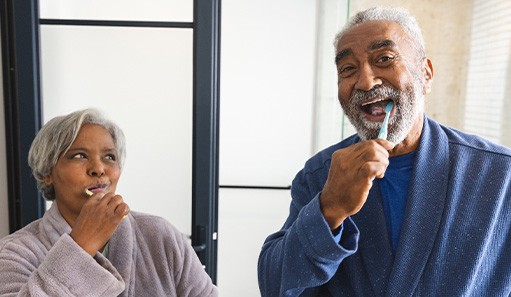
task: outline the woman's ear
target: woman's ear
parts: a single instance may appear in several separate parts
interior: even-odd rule
[[[50,185],[52,184],[52,180],[51,176],[45,176],[43,180],[46,185]]]
[[[424,79],[425,84],[424,85],[424,94],[426,94],[430,93],[433,80],[434,72],[433,66],[431,60],[427,58],[424,58],[422,64]]]

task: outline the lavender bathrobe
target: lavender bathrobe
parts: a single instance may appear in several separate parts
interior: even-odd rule
[[[217,289],[212,283],[190,245],[182,234],[164,219],[146,214],[132,212],[120,224],[110,241],[108,259],[98,252],[93,258],[76,244],[69,234],[71,229],[61,215],[55,203],[43,217],[20,230],[0,240],[0,296],[158,296],[218,296]]]

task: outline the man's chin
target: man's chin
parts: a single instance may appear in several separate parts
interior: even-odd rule
[[[363,140],[366,140],[373,139],[377,138],[378,132],[378,130],[371,129],[367,129],[363,128],[365,129],[357,129],[357,133],[359,137]]]

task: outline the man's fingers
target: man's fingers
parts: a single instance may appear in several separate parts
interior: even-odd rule
[[[375,177],[378,178],[383,178],[388,164],[381,162],[375,161],[371,161],[373,162],[367,162],[362,165],[359,170],[359,175],[361,178],[368,179],[372,181]]]
[[[393,149],[396,145],[396,144],[386,140],[382,139],[374,139],[375,143],[376,142],[384,148],[385,148],[386,151],[389,151]]]

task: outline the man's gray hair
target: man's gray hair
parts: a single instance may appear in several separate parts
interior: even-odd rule
[[[374,7],[369,9],[359,12],[351,18],[341,31],[336,36],[334,41],[335,51],[337,49],[339,41],[347,31],[353,27],[366,22],[373,21],[391,21],[399,24],[408,36],[414,48],[422,59],[425,57],[425,44],[421,29],[415,18],[406,10],[402,8]]]
[[[93,124],[101,126],[109,132],[113,139],[116,150],[117,150],[119,167],[122,168],[124,162],[126,149],[124,133],[117,125],[105,117],[97,109],[84,109],[66,115],[53,118],[44,125],[38,133],[32,143],[28,157],[28,163],[37,182],[37,186],[46,200],[55,200],[55,193],[53,185],[48,185],[44,183],[44,178],[50,176],[53,169],[61,155],[67,152],[79,133],[81,127],[85,124]]]

